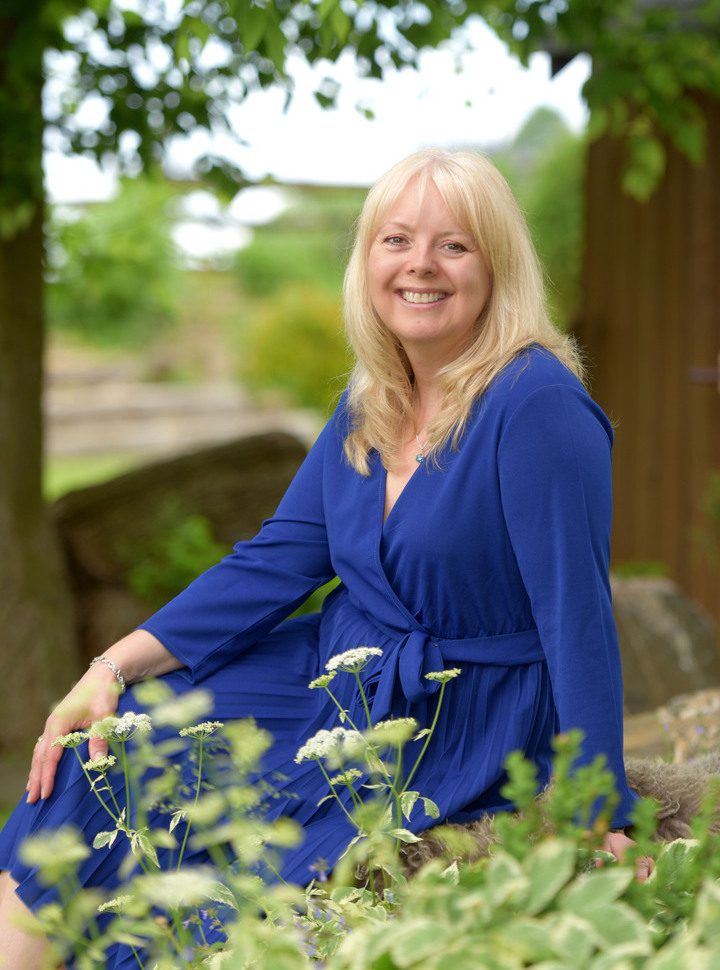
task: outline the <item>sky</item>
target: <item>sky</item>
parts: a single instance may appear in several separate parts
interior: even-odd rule
[[[358,78],[352,57],[344,57],[335,65],[324,64],[311,68],[298,58],[290,67],[295,80],[295,94],[288,110],[283,112],[284,94],[281,90],[257,91],[234,109],[231,119],[238,141],[228,138],[210,140],[199,133],[175,143],[171,156],[173,169],[190,168],[193,159],[209,151],[222,153],[239,162],[248,176],[259,179],[270,174],[281,181],[368,185],[399,159],[420,147],[469,145],[490,148],[511,138],[534,110],[543,105],[555,108],[575,131],[585,126],[587,114],[580,92],[590,70],[589,59],[582,54],[551,80],[549,56],[541,53],[532,56],[528,69],[522,67],[496,36],[478,17],[466,25],[473,50],[462,56],[462,71],[458,74],[452,41],[421,55],[419,71],[405,69],[388,74],[382,81]],[[58,202],[81,202],[107,198],[114,192],[116,181],[112,173],[102,172],[88,159],[69,159],[55,153],[46,156],[46,179],[50,200]],[[328,74],[342,83],[337,110],[322,110],[312,95],[320,79]],[[358,104],[375,112],[374,120],[367,120],[357,108]],[[252,206],[245,205],[251,223],[257,216]],[[255,195],[267,207],[269,196]]]

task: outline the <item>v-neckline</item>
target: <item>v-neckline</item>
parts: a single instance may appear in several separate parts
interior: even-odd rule
[[[395,510],[413,481],[421,470],[423,466],[423,463],[418,462],[416,467],[406,481],[396,498],[386,516],[385,509],[387,493],[387,470],[378,455],[380,470],[380,501],[381,507],[380,511],[381,529],[383,533],[387,524],[394,514]]]

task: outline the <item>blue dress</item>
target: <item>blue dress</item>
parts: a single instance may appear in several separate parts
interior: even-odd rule
[[[163,678],[180,693],[198,684],[214,691],[216,719],[253,717],[276,738],[263,769],[286,774],[288,797],[277,799],[272,812],[291,816],[304,825],[305,841],[285,856],[283,877],[304,885],[319,857],[333,865],[353,833],[335,802],[316,803],[324,791],[317,765],[293,762],[299,746],[318,729],[337,726],[336,708],[323,691],[306,688],[333,655],[359,645],[380,646],[384,653],[363,671],[374,719],[410,715],[425,724],[434,709],[436,685],[422,678],[425,672],[457,665],[463,674],[448,685],[443,714],[413,787],[437,802],[443,820],[461,822],[511,807],[501,794],[504,759],[519,748],[538,764],[541,783],[549,779],[552,735],[577,726],[586,734],[581,762],[605,754],[620,796],[612,824],[627,825],[636,797],[626,784],[622,756],[622,689],[620,660],[609,585],[612,427],[574,375],[550,352],[534,344],[507,365],[475,406],[458,448],[446,447],[438,467],[420,463],[383,523],[386,473],[376,452],[371,455],[371,474],[363,478],[346,463],[341,449],[349,420],[342,400],[294,479],[275,513],[252,540],[246,541],[143,624],[186,666]],[[24,900],[33,907],[50,898],[31,870],[16,859],[16,846],[26,832],[73,821],[90,839],[103,822],[71,755],[65,754],[52,797],[32,807],[21,802],[0,836],[0,868],[11,868]],[[112,849],[95,852],[80,874],[85,882],[112,886],[123,849],[119,839]],[[321,614],[285,619],[311,592],[337,574],[341,583],[326,600]],[[353,716],[362,720],[359,697],[350,676],[334,680]],[[418,811],[409,826],[417,832],[432,823]],[[130,690],[123,696],[121,710],[139,709]]]

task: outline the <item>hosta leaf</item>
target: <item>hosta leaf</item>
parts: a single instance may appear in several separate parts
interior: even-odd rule
[[[596,941],[594,929],[588,922],[570,913],[560,913],[552,922],[549,928],[550,942],[555,955],[569,961],[573,961],[578,968],[585,965],[596,948]]]
[[[492,933],[492,939],[499,942],[507,951],[516,955],[524,964],[529,963],[535,964],[538,960],[551,959],[556,955],[551,943],[550,928],[538,920],[520,917],[508,923],[500,930]]]
[[[429,817],[435,819],[440,818],[440,812],[436,803],[428,797],[421,796],[425,813]]]
[[[622,894],[633,878],[633,872],[630,868],[618,867],[607,867],[585,875],[579,876],[568,888],[564,890],[559,899],[560,908],[579,916],[583,916],[590,911],[613,902]]]
[[[495,909],[510,901],[518,901],[526,896],[529,886],[528,879],[521,866],[515,858],[504,852],[500,851],[492,854],[485,870],[485,895],[491,907]]]
[[[574,873],[577,848],[572,843],[556,838],[549,838],[539,844],[526,858],[524,866],[530,885],[525,911],[529,915],[534,915],[542,911],[553,899]]]
[[[606,949],[623,944],[627,946],[626,953],[636,955],[648,954],[651,950],[648,924],[632,909],[621,901],[588,910],[584,918],[594,926]]]

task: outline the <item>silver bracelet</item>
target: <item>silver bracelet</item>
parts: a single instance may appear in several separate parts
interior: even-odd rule
[[[119,666],[112,660],[104,656],[96,656],[90,663],[89,667],[92,667],[95,663],[100,662],[106,665],[112,670],[119,685],[121,694],[125,692],[126,688],[125,678]]]

